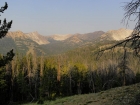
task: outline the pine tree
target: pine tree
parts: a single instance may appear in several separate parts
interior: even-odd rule
[[[12,20],[9,22],[6,21],[6,19],[4,19],[2,24],[1,19],[0,22],[0,38],[4,37],[5,35],[6,37],[6,33],[7,34],[9,29],[10,29],[12,24]],[[12,60],[14,56],[13,49],[12,50],[8,52],[6,56],[3,56],[0,60],[0,67],[5,66],[8,62]],[[4,13],[4,12],[8,7],[8,5],[5,1],[5,6],[1,7],[0,12],[3,13]]]
[[[8,51],[6,56],[4,56],[0,55],[0,98],[1,102],[0,100],[0,105],[3,105],[8,104],[8,103],[10,99],[10,84],[9,86],[10,82],[8,78],[8,81],[7,78],[11,77],[8,75],[6,75],[6,71],[4,67],[4,66],[12,60],[14,56],[13,49],[11,50],[9,52]],[[7,22],[5,18],[2,23],[1,19],[0,22],[0,39],[4,37],[5,37],[8,32],[8,30],[11,28],[12,22],[13,21]],[[0,8],[0,12],[3,13],[4,13],[4,12],[8,7],[8,3],[7,5],[6,1],[4,6]]]

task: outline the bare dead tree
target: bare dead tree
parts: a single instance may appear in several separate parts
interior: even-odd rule
[[[140,0],[131,0],[131,2],[127,2],[124,4],[127,4],[123,6],[124,11],[125,11],[123,20],[122,20],[125,24],[125,21],[127,26],[130,20],[131,21],[136,21],[136,23],[133,31],[131,35],[130,36],[125,38],[125,40],[119,42],[112,46],[99,51],[99,53],[102,53],[107,50],[113,49],[118,46],[121,45],[123,45],[124,49],[125,49],[127,45],[130,45],[130,47],[133,51],[135,55],[140,57],[139,52],[140,54]]]

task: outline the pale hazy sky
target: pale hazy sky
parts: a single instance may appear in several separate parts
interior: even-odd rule
[[[37,31],[42,35],[63,34],[64,34],[85,33],[97,31],[101,30],[106,31],[114,29],[125,28],[127,27],[123,24],[121,22],[124,12],[122,7],[125,3],[122,2],[128,2],[132,0],[0,0],[0,7],[4,5],[5,2],[7,2],[9,7],[8,8],[1,16],[0,19],[6,18],[8,21],[13,20],[13,22],[12,27],[10,31],[15,31],[20,30],[26,33]],[[133,29],[134,25],[133,21],[129,25],[128,29]]]

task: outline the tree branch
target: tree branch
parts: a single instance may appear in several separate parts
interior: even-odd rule
[[[6,1],[5,4],[2,8],[1,6],[0,12],[3,13],[8,7],[8,5]]]

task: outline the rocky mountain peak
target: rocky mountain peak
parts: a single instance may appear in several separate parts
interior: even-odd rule
[[[32,40],[38,44],[40,45],[44,44],[48,44],[49,42],[45,36],[40,35],[36,30],[36,32],[26,33],[28,34],[21,32],[23,31],[16,31],[14,32],[8,32],[7,36],[5,37],[9,37],[13,39],[14,40],[18,39],[16,38],[21,39],[28,39]]]
[[[28,37],[40,45],[44,44],[48,44],[49,42],[47,39],[47,37],[41,35],[36,31],[37,32],[33,32],[26,34]]]
[[[113,40],[124,40],[124,39],[132,34],[133,30],[131,30],[122,28],[117,30],[112,30],[108,31],[104,34],[101,36],[102,41],[104,39],[108,39],[106,38]]]
[[[22,38],[27,38],[27,36],[21,31],[16,31],[14,32],[8,32],[6,36],[6,37],[10,37],[15,40],[15,38],[19,38],[24,39]]]

